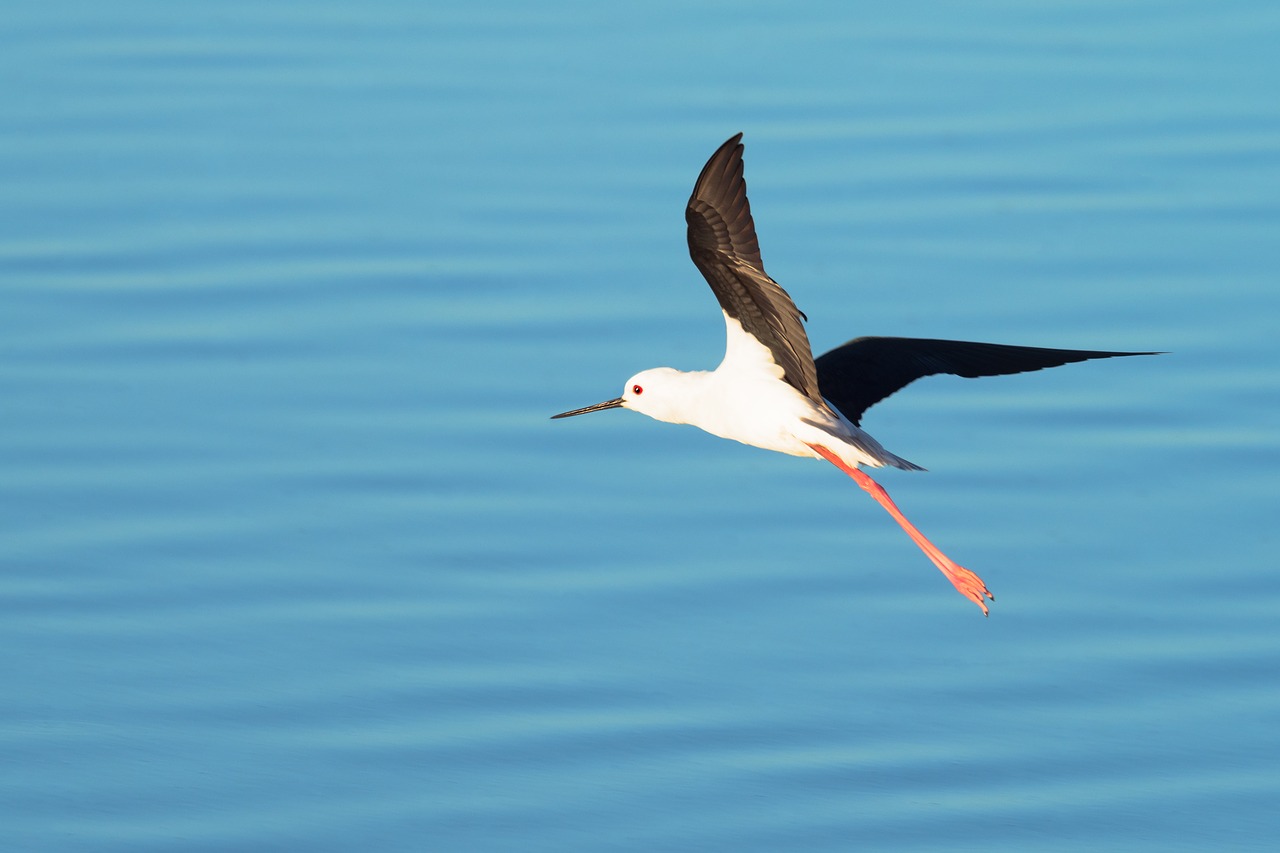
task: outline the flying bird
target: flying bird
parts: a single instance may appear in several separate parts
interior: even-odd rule
[[[919,378],[943,373],[969,378],[1020,373],[1094,359],[1158,353],[1054,349],[960,341],[890,337],[858,337],[814,359],[802,320],[807,321],[786,291],[764,271],[744,179],[742,133],[729,138],[704,165],[686,207],[687,237],[692,260],[709,284],[722,310],[727,330],[726,353],[716,370],[687,372],[664,367],[645,370],[629,378],[620,397],[552,416],[555,420],[613,408],[628,408],[664,422],[693,425],[716,436],[789,455],[825,459],[846,474],[881,504],[958,591],[988,613],[993,596],[980,576],[949,558],[907,519],[882,487],[860,469],[887,467],[921,471],[922,467],[892,453],[859,426],[865,410]]]

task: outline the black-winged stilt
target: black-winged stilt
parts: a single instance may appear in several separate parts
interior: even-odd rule
[[[995,599],[979,576],[948,558],[904,516],[882,487],[859,468],[889,466],[910,470],[924,469],[890,452],[858,426],[865,410],[918,378],[941,373],[971,378],[1019,373],[1093,359],[1158,353],[1070,350],[929,339],[860,336],[814,360],[802,321],[806,319],[787,293],[764,272],[743,176],[741,132],[723,143],[702,169],[686,208],[690,255],[720,303],[728,331],[725,358],[714,371],[685,372],[663,367],[642,371],[628,380],[620,397],[552,416],[562,418],[613,408],[628,408],[668,423],[691,424],[717,436],[791,455],[825,459],[847,474],[883,506],[954,586],[988,614],[986,599]]]

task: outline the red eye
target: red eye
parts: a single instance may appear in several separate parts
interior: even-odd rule
[[[639,395],[643,394],[643,388],[637,384],[632,386],[632,391],[635,395]]]

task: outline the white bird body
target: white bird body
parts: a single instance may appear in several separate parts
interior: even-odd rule
[[[888,465],[909,470],[921,470],[919,466],[895,456],[824,401],[821,407],[783,380],[783,371],[760,341],[744,331],[741,323],[726,314],[726,355],[715,371],[682,371],[667,367],[645,370],[626,381],[620,405],[667,423],[692,425],[714,435],[759,448],[801,457],[823,458],[812,446],[825,443],[850,466],[882,467]]]
[[[888,451],[858,425],[864,410],[918,378],[939,373],[973,377],[1011,374],[1097,358],[1151,353],[1070,350],[926,339],[859,337],[814,360],[800,312],[788,294],[764,272],[743,176],[741,133],[723,143],[701,171],[686,209],[690,254],[720,303],[726,323],[726,353],[716,370],[685,372],[666,367],[645,370],[629,379],[620,398],[552,416],[563,418],[611,408],[629,408],[660,421],[693,425],[713,435],[788,455],[826,459],[846,474],[885,508],[956,589],[988,613],[986,599],[995,600],[980,577],[950,559],[907,520],[882,487],[859,469],[890,466],[908,470],[924,470]]]

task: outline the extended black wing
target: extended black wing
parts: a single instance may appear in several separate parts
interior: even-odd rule
[[[887,337],[859,337],[822,355],[816,361],[819,386],[824,397],[856,426],[869,407],[919,378],[941,373],[970,378],[1021,373],[1093,359],[1158,354],[1147,352],[1120,352],[1056,349],[946,340]]]
[[[743,176],[741,132],[725,142],[706,163],[697,180],[686,209],[690,256],[712,289],[723,310],[770,351],[775,362],[783,369],[785,381],[822,406],[816,369],[802,321],[803,316],[787,293],[764,272]]]

